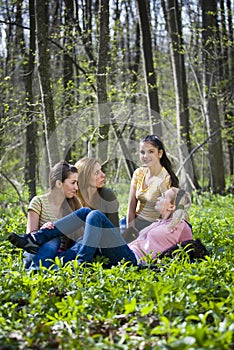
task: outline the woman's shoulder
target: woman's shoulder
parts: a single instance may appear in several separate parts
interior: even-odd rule
[[[109,188],[104,187],[102,188],[101,188],[98,190],[99,194],[102,198],[106,200],[111,201],[115,199],[117,199],[117,198],[113,190]]]
[[[142,167],[144,166],[138,168],[133,172],[136,174],[142,174],[140,173],[145,174],[148,170],[148,168],[146,167]]]
[[[41,208],[41,207],[46,205],[47,207],[48,203],[48,193],[46,193],[46,194],[34,196],[31,200],[29,204],[28,209],[30,209]]]
[[[137,179],[141,178],[145,176],[148,170],[148,168],[146,167],[140,167],[136,169],[133,174],[133,178],[137,178]]]
[[[169,178],[170,176],[170,175],[166,169],[164,168],[166,167],[163,167],[160,173],[161,174],[163,178]]]
[[[192,225],[190,223],[183,219],[183,220],[180,221],[176,226],[176,227],[180,232],[189,233],[189,234],[192,233]]]

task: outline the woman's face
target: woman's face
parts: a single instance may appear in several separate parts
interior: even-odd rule
[[[78,189],[78,174],[76,173],[70,173],[70,174],[67,179],[66,178],[62,184],[63,189],[65,197],[69,199],[74,197],[75,196]]]
[[[105,183],[105,175],[102,171],[101,169],[101,165],[97,162],[94,166],[90,177],[89,184],[92,187],[100,188],[104,187]]]
[[[140,159],[142,163],[142,166],[149,167],[153,167],[156,165],[160,164],[160,159],[163,153],[163,151],[162,150],[158,150],[158,148],[154,147],[151,143],[147,142],[141,142],[140,145]]]
[[[170,189],[166,191],[157,199],[155,207],[156,211],[163,217],[167,214],[173,210],[174,206],[172,202],[172,200],[174,197],[175,196],[173,191],[174,190]]]

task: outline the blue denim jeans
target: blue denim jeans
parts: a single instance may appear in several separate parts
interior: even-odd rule
[[[51,240],[43,244],[40,248],[37,254],[34,254],[24,253],[24,260],[23,258],[25,268],[28,269],[38,269],[40,265],[40,264],[45,267],[47,268],[51,266],[52,262],[58,254],[58,250],[60,245],[60,239],[59,237]]]
[[[44,248],[43,244],[56,238],[57,239],[61,237],[61,235],[68,235],[80,228],[84,226],[84,234],[82,240],[75,242],[71,248],[59,255],[64,258],[64,263],[75,258],[77,256],[79,262],[91,262],[96,252],[97,248],[99,248],[101,255],[109,259],[109,265],[115,265],[123,259],[136,265],[137,261],[134,253],[128,246],[122,237],[120,233],[103,213],[97,210],[92,211],[88,208],[82,208],[55,222],[55,225],[54,229],[42,229],[35,233],[34,236],[39,244],[42,245],[37,254],[45,256]]]
[[[105,257],[109,259],[108,266],[117,265],[121,260],[130,261],[133,265],[137,265],[137,260],[134,253],[128,246],[122,237],[120,233],[103,213],[97,210],[94,210],[87,215],[85,229],[84,234],[80,248],[77,252],[78,260],[80,263],[87,262],[91,262],[95,254],[97,247],[100,251],[100,255]]]
[[[37,232],[33,234],[37,242],[41,245],[49,241],[54,238],[59,238],[63,235],[68,236],[77,230],[82,227],[85,227],[86,221],[86,219],[88,215],[91,211],[91,209],[89,208],[84,207],[84,208],[79,209],[64,217],[58,220],[54,223],[54,229],[41,229],[37,231]]]
[[[25,252],[24,255],[23,259],[24,265],[27,270],[35,269],[39,269],[40,265],[44,266],[44,267],[48,268],[53,264],[53,260],[54,260],[56,256],[60,258],[64,266],[67,262],[75,259],[77,255],[77,251],[78,251],[81,245],[80,241],[74,242],[74,244],[68,249],[64,251],[60,252],[58,252],[58,251],[60,244],[60,238],[55,238],[43,244],[40,248],[37,254],[32,254]]]
[[[80,228],[85,226],[86,216],[90,213],[91,209],[87,208],[82,208],[76,211],[65,217],[55,222],[55,228],[51,230],[47,229],[42,229],[36,232],[34,235],[37,241],[41,245],[37,254],[33,254],[25,253],[23,261],[26,269],[39,269],[40,264],[47,268],[51,265],[56,256],[62,258],[64,264],[69,261],[75,259],[77,255],[77,252],[80,246],[80,242],[74,242],[72,247],[62,252],[57,253],[61,242],[61,234],[68,235]]]

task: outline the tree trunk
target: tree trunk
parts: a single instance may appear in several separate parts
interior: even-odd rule
[[[214,132],[218,131],[214,136],[210,138],[209,147],[209,157],[211,174],[210,185],[214,193],[223,193],[225,186],[224,170],[223,155],[221,134],[221,130],[216,91],[217,88],[216,83],[216,75],[217,73],[216,68],[215,45],[217,38],[217,9],[215,1],[201,0],[203,29],[202,33],[203,43],[203,53],[204,75],[204,108],[207,128],[208,136],[212,135]]]
[[[59,161],[59,157],[58,142],[56,132],[56,124],[53,103],[52,86],[50,71],[50,57],[48,43],[48,2],[45,0],[35,0],[35,8],[36,30],[36,40],[38,55],[38,63],[39,81],[41,93],[43,115],[44,117],[45,130],[46,142],[47,149],[49,162],[51,168],[55,163]]]
[[[160,138],[162,135],[162,129],[161,124],[160,111],[158,99],[158,94],[156,80],[156,74],[154,69],[153,60],[152,46],[151,37],[150,25],[148,13],[148,1],[144,0],[137,0],[139,19],[141,32],[144,67],[145,78],[146,82],[146,88],[147,94],[149,119],[151,123],[151,133],[159,136]]]
[[[23,29],[22,6],[23,1],[17,1],[17,10],[16,21],[17,25],[16,30],[16,41],[20,48],[21,54],[25,61],[24,70],[23,79],[25,87],[25,93],[26,97],[25,100],[26,104],[25,109],[27,123],[26,130],[26,140],[25,171],[25,180],[28,186],[29,192],[29,200],[36,195],[36,124],[34,120],[33,96],[32,85],[33,76],[34,68],[35,46],[35,21],[34,0],[29,0],[29,12],[30,28],[29,47],[27,50]]]
[[[166,18],[167,28],[170,38],[170,48],[174,81],[176,101],[177,136],[180,160],[180,164],[183,164],[185,158],[191,153],[192,149],[190,136],[188,98],[188,92],[184,56],[184,48],[181,19],[181,12],[178,4],[178,0],[167,0],[167,6],[163,6],[166,10],[165,16]],[[194,173],[194,165],[193,158],[191,155],[191,161],[185,162],[180,178],[180,185],[188,191],[191,192],[193,188],[199,187]]]
[[[27,116],[28,124],[26,132],[26,159],[25,176],[29,189],[29,193],[30,199],[36,195],[36,140],[37,123],[35,122],[33,114],[34,114],[33,102],[33,76],[34,68],[35,46],[35,19],[34,0],[29,0],[30,27],[30,46],[29,51],[28,66],[25,71],[25,86],[28,106],[27,111]]]
[[[231,0],[226,0],[227,16],[227,39],[229,43],[227,46],[227,50],[228,78],[227,76],[228,82],[228,87],[225,83],[225,124],[226,132],[227,138],[226,136],[228,150],[229,164],[229,172],[232,177],[234,174],[234,131],[233,127],[234,117],[234,108],[233,104],[234,94],[234,78],[233,80],[234,72],[234,49],[233,26]]]
[[[63,111],[63,115],[67,117],[68,122],[66,122],[65,129],[65,135],[67,146],[72,138],[72,131],[73,127],[69,122],[69,117],[72,112],[72,107],[74,104],[74,83],[73,64],[71,59],[73,51],[73,37],[72,39],[73,25],[74,3],[70,1],[65,1],[66,7],[64,13],[65,30],[63,47],[67,48],[63,55],[63,76],[64,98]],[[64,157],[68,162],[72,160],[72,148],[70,147],[67,151]]]
[[[114,116],[111,117],[112,124],[116,138],[117,139],[122,153],[124,157],[124,160],[127,172],[128,172],[129,179],[131,179],[134,171],[137,167],[135,163],[133,162],[131,154],[122,136],[122,133]]]
[[[108,142],[109,126],[110,122],[109,118],[110,114],[110,110],[107,101],[107,80],[109,57],[109,0],[100,0],[99,17],[99,23],[100,27],[99,32],[99,47],[98,52],[97,75],[97,91],[98,109],[99,125],[98,146],[98,150],[97,154],[102,163],[106,161],[108,157]]]

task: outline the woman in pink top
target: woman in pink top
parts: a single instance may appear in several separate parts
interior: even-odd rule
[[[35,247],[40,245],[53,238],[71,234],[74,229],[78,229],[81,224],[85,222],[85,226],[84,235],[81,241],[76,244],[77,254],[78,263],[91,262],[98,248],[101,255],[108,258],[109,262],[108,266],[116,265],[122,260],[128,261],[135,265],[139,264],[139,260],[143,262],[146,255],[150,254],[154,258],[160,253],[174,245],[181,242],[192,239],[192,232],[191,227],[188,223],[188,215],[187,211],[191,205],[191,199],[189,193],[174,187],[172,187],[159,197],[154,208],[159,212],[161,218],[140,232],[138,237],[128,245],[123,237],[106,216],[101,212],[97,210],[92,211],[88,208],[82,208],[63,218],[54,223],[54,229],[42,229],[34,234],[27,234],[23,236],[14,235],[14,243],[18,247],[30,251],[30,246],[35,252]],[[74,219],[74,225],[70,224]]]

